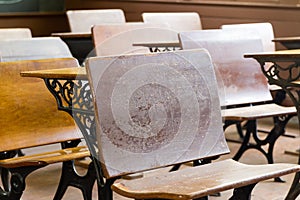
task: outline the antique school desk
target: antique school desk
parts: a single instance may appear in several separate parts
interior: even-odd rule
[[[276,85],[280,87],[289,95],[297,109],[298,121],[300,125],[300,49],[296,49],[294,50],[286,50],[271,52],[255,53],[249,54],[245,54],[245,58],[253,58],[257,60],[261,66],[262,71],[268,80],[270,85]],[[289,192],[286,199],[295,199],[300,193],[300,173],[298,172],[295,177]],[[299,155],[299,159],[298,163],[300,164],[300,153]],[[300,135],[300,129],[299,132]]]
[[[83,133],[86,140],[90,141],[86,143],[93,146],[89,146],[92,155],[97,155],[97,147],[95,142],[94,133],[95,130],[93,126],[94,119],[93,106],[91,103],[91,95],[89,85],[87,81],[86,71],[85,68],[78,67],[78,68],[61,69],[53,70],[34,71],[26,72],[22,72],[21,75],[25,77],[36,77],[44,79],[45,83],[49,90],[55,97],[58,105],[58,109],[66,112],[73,116],[74,119]],[[111,190],[107,187],[111,184],[104,181],[99,170],[101,168],[98,166],[96,167],[97,173],[98,195],[98,199],[102,199],[112,195]],[[300,190],[299,187],[300,186],[299,179],[299,172],[295,178],[294,182],[290,190],[289,195],[297,196]],[[100,164],[95,160],[92,161],[97,165]],[[113,179],[106,180],[106,181],[113,182]],[[98,156],[92,156],[92,159],[96,157]]]

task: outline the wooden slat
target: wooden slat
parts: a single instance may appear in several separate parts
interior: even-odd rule
[[[300,170],[300,166],[295,164],[284,164],[262,165],[250,165],[242,164],[230,159],[221,161],[210,164],[195,167],[191,167],[177,171],[164,174],[160,174],[156,176],[145,177],[140,179],[128,180],[118,180],[112,185],[112,189],[118,193],[126,197],[138,199],[154,198],[171,199],[193,199],[217,193],[221,191],[232,189],[259,182],[259,181],[269,179],[298,171]]]
[[[296,110],[295,106],[287,107],[280,106],[276,104],[264,104],[262,105],[251,106],[235,108],[227,109],[222,110],[222,117],[227,120],[236,120],[241,121],[246,120],[250,120],[269,117],[284,115],[290,115],[288,114],[296,115]]]
[[[53,151],[40,153],[36,154],[23,156],[19,157],[9,158],[11,159],[0,160],[0,166],[6,168],[11,168],[29,166],[41,165],[39,164],[45,165],[72,160],[88,157],[90,156],[90,154],[86,146],[79,146],[81,147],[77,147],[60,150]]]
[[[86,68],[84,67],[72,67],[70,68],[57,69],[41,70],[23,71],[19,74],[24,77],[29,77],[48,78],[69,79],[86,79],[87,81]]]

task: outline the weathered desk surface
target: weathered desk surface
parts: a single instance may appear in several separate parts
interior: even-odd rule
[[[91,33],[86,32],[78,33],[70,32],[67,32],[63,33],[52,33],[51,35],[53,36],[60,37],[68,46],[73,56],[78,59],[79,63],[82,64],[87,57],[92,56],[94,55],[93,51],[94,47],[93,40],[92,42],[92,37]]]
[[[285,37],[275,38],[271,41],[275,42],[279,42],[280,43],[288,49],[300,49],[300,36],[296,36],[298,37]]]
[[[294,103],[297,110],[299,125],[300,123],[300,95],[299,97],[300,91],[300,48],[295,50],[287,50],[271,52],[245,54],[245,58],[254,58],[260,63],[262,71],[268,80],[269,84],[274,84],[279,86],[290,96]],[[286,199],[296,199],[296,197],[300,195],[300,173],[298,172],[295,176],[294,180],[291,187]],[[291,89],[296,90],[298,94],[294,94],[290,92]],[[287,76],[279,76],[282,72],[287,74]],[[288,65],[282,66],[282,62],[285,63],[289,63]],[[270,66],[265,63],[274,63]],[[300,153],[298,163],[300,164]],[[300,43],[300,36],[299,41]]]

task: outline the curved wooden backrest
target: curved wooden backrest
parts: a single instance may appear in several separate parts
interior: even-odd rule
[[[71,58],[73,57],[68,47],[60,38],[56,37],[35,37],[37,38],[24,39],[0,40],[0,61],[3,62],[11,61],[26,60],[46,59],[51,58]]]
[[[217,75],[219,93],[221,101],[221,105],[224,106],[262,102],[272,100],[267,81],[260,68],[260,65],[253,59],[247,59],[242,56],[246,53],[260,52],[264,51],[261,39],[254,36],[248,35],[244,32],[232,30],[233,31],[218,29],[220,30],[204,30],[179,33],[179,38],[182,48],[185,49],[204,48],[208,50],[211,56]]]
[[[275,45],[273,41],[272,41],[274,38],[274,33],[273,29],[272,24],[268,22],[263,22],[265,23],[256,23],[236,24],[230,24],[222,25],[221,28],[227,30],[227,29],[232,30],[249,30],[253,32],[254,34],[262,39],[263,46],[263,50],[266,51],[275,51]]]
[[[151,13],[145,12],[146,13],[142,13],[142,18],[145,23],[164,24],[178,32],[183,31],[197,30],[201,30],[202,26],[199,14],[195,12],[155,12]]]
[[[145,54],[136,54],[120,56],[89,58],[87,62],[87,70],[94,100],[97,129],[98,146],[100,154],[100,160],[106,177],[118,176],[124,174],[136,172],[213,156],[228,153],[228,148],[223,134],[219,100],[217,92],[217,85],[213,68],[209,54],[204,50],[185,51]]]
[[[0,62],[0,77],[1,81],[0,88],[0,96],[1,100],[0,107],[0,139],[1,143],[0,148],[0,152],[5,151],[37,146],[69,140],[77,139],[82,137],[80,130],[76,126],[71,116],[62,111],[58,111],[56,103],[54,98],[46,87],[42,79],[34,78],[21,77],[19,72],[32,70],[62,68],[73,67],[79,66],[75,59],[67,58],[65,59],[31,60],[29,61],[4,62]]]
[[[117,55],[121,54],[136,53],[144,53],[149,52],[149,48],[138,46],[133,46],[133,43],[142,43],[158,41],[174,41],[178,40],[177,32],[166,28],[160,27],[161,25],[150,24],[140,23],[123,23],[125,24],[105,25],[97,25],[92,28],[92,34],[93,40],[95,47],[96,55],[101,56]]]
[[[125,15],[122,9],[99,9],[97,10],[69,10],[66,12],[71,32],[91,32],[91,30],[92,26],[102,24],[124,23],[126,22]]]
[[[30,29],[28,28],[0,28],[0,40],[9,39],[15,39],[28,38],[32,38],[32,34]]]

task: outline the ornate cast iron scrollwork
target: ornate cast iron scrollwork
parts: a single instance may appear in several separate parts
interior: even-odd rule
[[[269,84],[273,84],[281,87],[286,94],[290,97],[296,107],[297,111],[299,125],[300,123],[300,57],[296,57],[280,56],[281,57],[264,58],[266,57],[254,58],[259,62],[261,66],[262,71],[268,80]],[[285,199],[290,200],[295,199],[300,193],[300,172],[296,174],[290,189]],[[300,154],[298,162],[300,165]],[[269,62],[273,65],[268,65]]]
[[[88,144],[93,144],[90,149],[93,156],[97,155],[96,137],[93,131],[94,129],[92,127],[94,123],[94,114],[93,107],[92,98],[88,81],[84,80],[72,80],[44,79],[45,83],[47,87],[53,95],[55,97],[59,110],[63,110],[71,115],[82,132],[84,137]]]
[[[44,79],[46,85],[49,90],[53,95],[57,101],[58,109],[66,112],[70,114],[73,118],[80,129],[83,135],[87,145],[91,153],[91,158],[94,165],[97,177],[98,191],[99,199],[112,199],[112,192],[109,186],[113,183],[114,179],[110,180],[106,180],[102,174],[100,162],[98,160],[98,150],[95,130],[96,131],[93,105],[92,96],[89,85],[88,81],[84,80],[74,80],[68,79],[64,80],[60,79]]]
[[[150,52],[161,52],[174,51],[182,49],[179,47],[173,46],[175,47],[157,47],[153,46],[155,47],[149,47]]]
[[[300,117],[300,89],[299,82],[297,85],[296,81],[300,81],[300,58],[299,60],[293,61],[287,60],[283,60],[273,61],[271,66],[265,65],[270,61],[264,60],[259,60],[262,70],[264,74],[267,78],[270,85],[276,85],[281,87],[286,94],[288,94],[291,99],[296,107],[298,112],[298,117]]]

